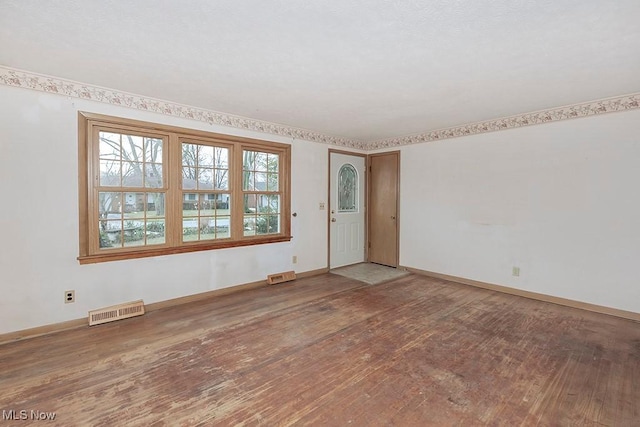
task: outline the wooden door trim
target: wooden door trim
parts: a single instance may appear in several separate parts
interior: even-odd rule
[[[326,242],[327,244],[327,269],[331,269],[330,260],[331,242],[330,238],[331,232],[331,209],[332,205],[331,184],[331,153],[347,155],[364,158],[365,168],[364,174],[365,172],[364,182],[365,186],[364,191],[364,205],[365,209],[364,222],[364,259],[368,261],[368,186],[368,155],[364,153],[353,152],[344,150],[334,149],[328,149],[327,178],[327,197],[328,199],[326,204],[327,238]]]
[[[401,150],[396,150],[392,151],[389,151],[367,155],[366,163],[367,191],[367,201],[370,197],[371,185],[371,166],[372,158],[394,154],[396,158],[396,172],[397,170],[396,183],[396,251],[395,268],[399,267],[400,249],[399,243],[400,233],[400,168],[401,164],[400,160],[401,154]],[[369,227],[371,223],[371,211],[367,209],[366,221],[367,227],[365,233],[366,237],[368,237],[370,233]],[[366,258],[367,262],[370,262],[368,248],[370,243],[367,238],[365,246],[366,252]]]

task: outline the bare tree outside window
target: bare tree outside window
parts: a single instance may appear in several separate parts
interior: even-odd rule
[[[230,238],[231,212],[228,176],[229,170],[229,149],[225,147],[220,147],[203,144],[190,143],[184,142],[182,146],[182,185],[183,193],[182,210],[183,242]]]
[[[165,201],[163,167],[163,139],[111,132],[99,132],[100,188],[114,187],[123,190],[131,189],[136,191],[101,191],[98,196],[101,237],[100,241],[101,247],[130,246],[164,243]]]

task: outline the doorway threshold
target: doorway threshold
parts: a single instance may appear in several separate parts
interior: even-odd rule
[[[373,263],[360,263],[329,270],[331,271],[329,272],[373,285],[377,284],[405,276],[410,274],[408,271]]]

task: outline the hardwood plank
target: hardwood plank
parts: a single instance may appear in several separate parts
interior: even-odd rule
[[[406,425],[637,425],[640,418],[640,324],[633,321],[412,274],[380,285],[369,285],[333,274],[324,274],[270,287],[257,288],[153,311],[144,316],[90,328],[80,328],[0,346],[0,410],[34,410],[56,412],[56,419],[47,425]]]

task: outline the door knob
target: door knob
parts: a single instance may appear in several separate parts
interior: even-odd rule
[[[332,218],[331,221],[332,222],[336,222],[337,221],[336,218]]]
[[[395,220],[396,218],[396,216],[391,216],[391,219]]]

